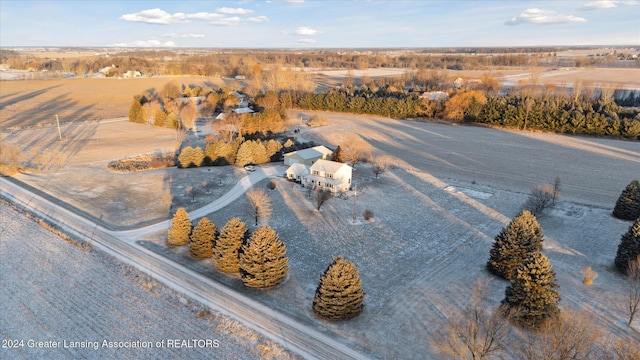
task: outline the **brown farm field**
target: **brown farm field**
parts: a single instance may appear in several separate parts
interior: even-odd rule
[[[74,78],[43,80],[0,81],[0,130],[15,129],[51,125],[55,124],[55,114],[59,115],[61,123],[82,122],[127,117],[133,96],[149,89],[160,89],[168,82],[175,79],[178,83],[186,85],[201,85],[206,84],[214,87],[222,84],[223,80],[219,78],[192,76],[182,77],[159,77],[128,79],[110,78]],[[640,89],[640,69],[566,68],[554,69],[506,68],[498,68],[483,70],[464,70],[460,71],[444,70],[448,83],[459,77],[467,79],[478,79],[482,76],[487,75],[497,78],[506,86],[528,81],[534,77],[539,83],[560,86],[572,86],[580,81],[586,86],[592,86],[631,89]],[[334,70],[318,71],[318,85],[337,85],[347,74],[355,78],[367,77],[374,78],[394,76],[402,76],[407,70],[391,71],[380,69],[368,69],[348,72],[344,70]]]
[[[55,124],[55,114],[59,115],[61,123],[81,122],[108,119],[127,116],[133,96],[152,88],[159,90],[167,83],[174,79],[179,83],[187,85],[191,84],[216,83],[219,79],[200,77],[154,77],[150,78],[121,79],[117,78],[74,78],[64,79],[4,81],[0,82],[0,130],[42,126]]]

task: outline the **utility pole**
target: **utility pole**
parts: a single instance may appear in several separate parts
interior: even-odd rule
[[[59,114],[55,114],[56,118],[57,126],[59,134],[59,141],[63,141],[62,140],[60,125],[58,115]]]
[[[353,223],[357,222],[356,221],[356,207],[357,189],[357,185],[354,185],[354,196],[353,213]]]

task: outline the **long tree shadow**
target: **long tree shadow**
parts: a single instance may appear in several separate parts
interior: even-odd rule
[[[10,94],[4,95],[0,98],[4,100],[0,102],[0,110],[4,109],[5,107],[19,103],[19,102],[31,100],[36,97],[43,94],[52,89],[62,86],[63,85],[56,85],[47,88],[31,92],[16,97],[12,97],[22,92],[19,92],[14,93]],[[7,101],[3,99],[8,98]]]
[[[94,117],[95,113],[91,111],[95,104],[78,107],[78,102],[71,99],[66,95],[60,95],[35,108],[17,113],[0,123],[0,128],[5,129],[20,129],[43,126],[51,126],[56,125],[56,114],[61,125],[73,122],[86,121]]]

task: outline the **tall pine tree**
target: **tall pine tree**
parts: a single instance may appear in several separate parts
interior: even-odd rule
[[[508,286],[505,292],[505,298],[502,302],[508,312],[511,320],[520,325],[525,327],[536,328],[543,324],[544,321],[553,317],[560,313],[557,304],[560,300],[560,296],[557,291],[558,287],[556,283],[556,275],[549,260],[544,254],[539,251],[535,251],[528,256],[524,261],[516,270],[510,286]]]
[[[286,256],[286,247],[279,239],[277,233],[271,228],[267,226],[262,226],[256,230],[244,245],[240,248],[239,255],[239,267],[242,280],[246,286],[254,288],[265,288],[277,285],[283,280],[288,272],[288,260]]]
[[[638,180],[634,180],[628,184],[619,197],[614,207],[613,214],[617,218],[625,220],[634,220],[640,217],[640,184]]]
[[[340,257],[336,257],[333,262],[326,270],[322,276],[318,285],[313,301],[313,311],[320,317],[329,320],[344,320],[352,318],[360,314],[363,308],[364,292],[362,288],[362,283],[354,264]]]
[[[173,246],[180,246],[188,244],[190,240],[190,236],[192,228],[192,224],[188,214],[184,208],[180,207],[176,212],[171,223],[171,226],[168,232],[168,245]]]
[[[247,228],[240,218],[236,217],[230,219],[222,229],[213,249],[213,256],[215,265],[218,270],[229,273],[235,273],[239,272],[239,255],[238,251],[247,238]]]
[[[212,252],[215,241],[217,231],[217,227],[207,217],[203,217],[194,228],[190,238],[190,255],[195,258],[208,258],[212,257]]]
[[[626,273],[628,268],[628,261],[635,260],[640,253],[640,217],[635,220],[633,225],[629,227],[628,231],[622,236],[615,259],[615,264],[619,271]]]
[[[520,214],[513,219],[497,236],[490,252],[490,258],[487,264],[487,268],[493,273],[506,279],[510,280],[514,274],[515,270],[524,260],[528,254],[542,249],[543,233],[542,229],[534,216],[527,210],[523,210]]]

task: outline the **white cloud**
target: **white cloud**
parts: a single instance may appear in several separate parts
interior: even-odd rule
[[[518,16],[513,18],[510,20],[505,22],[505,25],[533,24],[538,25],[562,24],[567,23],[580,23],[587,22],[587,20],[583,18],[572,15],[564,15],[551,10],[546,10],[535,8],[531,8],[526,10]]]
[[[309,36],[313,36],[317,34],[319,32],[316,30],[311,28],[305,27],[299,27],[299,28],[295,30],[294,34],[298,35]]]
[[[256,22],[256,23],[260,22],[269,21],[268,17],[264,16],[256,16],[258,17],[253,17],[247,18],[247,21],[252,22]]]
[[[121,43],[113,44],[113,46],[118,47],[173,47],[176,45],[173,41],[169,41],[163,42],[157,39],[152,39],[150,40],[139,40],[125,43]]]
[[[226,18],[221,18],[221,19],[210,22],[210,24],[218,26],[233,26],[237,25],[240,21],[240,17],[224,17]]]
[[[152,24],[163,24],[163,25],[181,22],[186,22],[186,17],[184,13],[180,13],[170,14],[158,8],[144,10],[140,12],[132,14],[128,14],[122,15],[119,19],[127,21],[138,22],[142,22]]]
[[[119,19],[127,21],[148,23],[149,24],[158,24],[165,25],[179,23],[189,22],[189,19],[199,20],[214,21],[219,20],[224,18],[224,15],[216,13],[201,12],[185,14],[186,13],[179,13],[171,14],[159,8],[149,9],[138,12],[138,13],[122,15]]]
[[[592,1],[585,4],[579,10],[599,10],[604,9],[615,8],[621,5],[637,5],[639,1],[626,1],[604,0],[599,0],[595,1]]]
[[[206,36],[203,34],[180,34],[172,33],[168,33],[163,35],[165,36],[163,37],[174,38],[203,38]]]
[[[311,38],[306,38],[302,39],[298,39],[297,42],[299,44],[312,44],[316,43],[316,40]]]
[[[200,12],[196,12],[198,13],[188,14],[185,16],[190,19],[205,20],[217,20],[223,18],[224,18],[224,16],[220,14],[214,13]]]
[[[232,15],[244,15],[248,14],[253,13],[253,11],[248,9],[240,8],[233,8],[223,7],[217,9],[216,12],[221,14]]]

